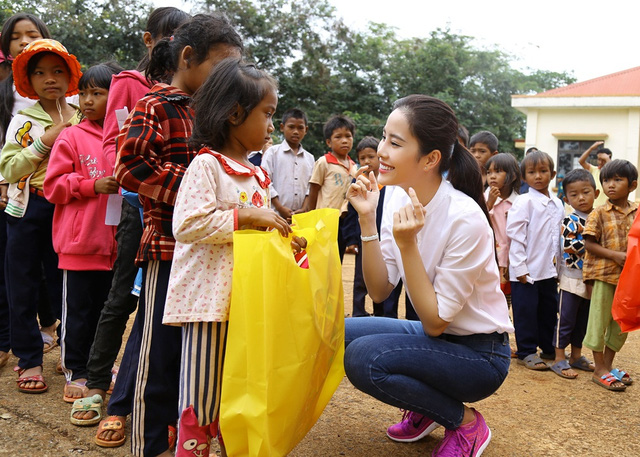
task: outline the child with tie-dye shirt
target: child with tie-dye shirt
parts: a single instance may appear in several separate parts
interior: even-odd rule
[[[588,214],[592,211],[597,192],[593,176],[584,169],[575,169],[568,173],[564,180],[565,195],[564,200],[574,208],[574,212],[564,218],[562,225],[562,259],[559,264],[559,282],[560,290],[558,315],[554,336],[554,344],[556,357],[550,369],[563,378],[574,379],[579,375],[572,368],[593,372],[594,365],[581,354],[583,341],[587,325],[591,292],[583,281],[582,269],[585,252],[585,243],[582,235]],[[565,355],[565,348],[571,343],[571,355],[567,362]]]

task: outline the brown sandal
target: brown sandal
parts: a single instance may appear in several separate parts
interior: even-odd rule
[[[100,422],[95,439],[96,444],[102,447],[118,447],[123,445],[126,439],[125,434],[125,423],[117,416],[109,416]],[[119,440],[101,440],[99,437],[103,431],[115,431],[119,433],[122,438]]]

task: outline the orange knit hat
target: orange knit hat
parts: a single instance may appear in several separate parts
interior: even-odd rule
[[[32,87],[27,72],[28,62],[34,55],[44,52],[51,52],[61,57],[65,62],[69,69],[70,74],[68,90],[65,95],[70,96],[78,93],[78,84],[82,74],[80,64],[74,55],[70,54],[62,44],[57,41],[50,39],[41,39],[29,43],[18,56],[15,57],[12,67],[15,86],[19,94],[30,99],[38,99],[39,97]]]

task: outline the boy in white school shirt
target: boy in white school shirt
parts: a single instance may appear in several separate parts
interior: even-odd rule
[[[522,179],[530,186],[530,191],[517,197],[508,213],[506,231],[511,243],[509,254],[509,271],[512,294],[512,307],[517,347],[518,362],[533,370],[545,370],[549,368],[537,353],[538,347],[542,350],[542,358],[555,359],[555,350],[553,344],[553,334],[556,321],[558,303],[557,280],[557,263],[561,259],[560,246],[560,231],[564,213],[562,202],[548,191],[549,185],[555,175],[553,159],[546,153],[539,151],[526,155],[521,164]]]
[[[264,154],[261,165],[267,172],[272,182],[270,188],[272,205],[280,214],[284,218],[290,222],[293,214],[307,212],[308,208],[309,183],[315,164],[315,159],[312,154],[304,149],[301,142],[308,130],[308,123],[306,114],[301,109],[293,108],[286,111],[283,115],[280,129],[286,139],[281,144],[270,147]]]

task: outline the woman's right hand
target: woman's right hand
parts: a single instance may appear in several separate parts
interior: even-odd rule
[[[350,185],[346,195],[351,204],[360,216],[373,214],[375,215],[380,194],[377,181],[373,172],[369,172],[368,177],[363,174],[358,176],[355,182]]]

